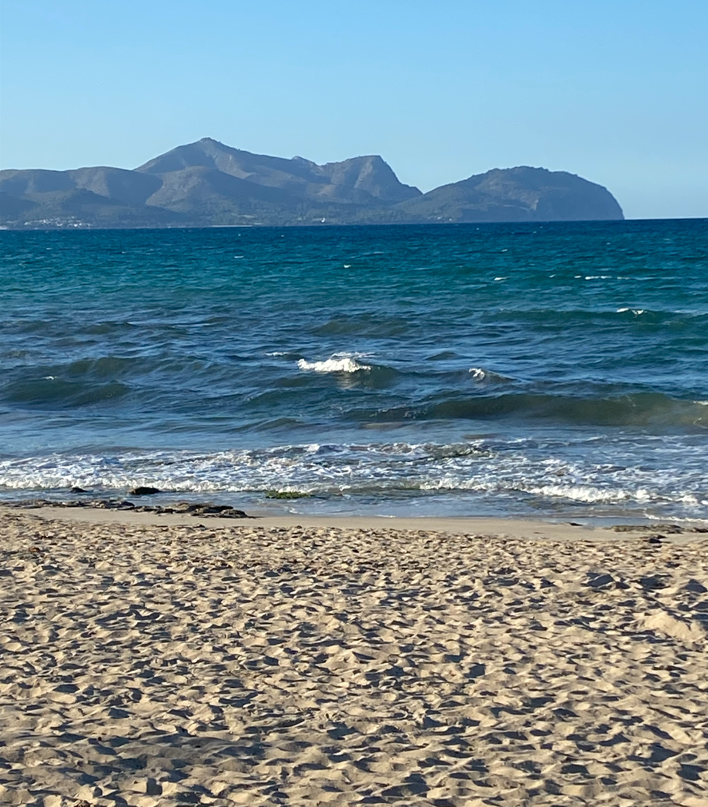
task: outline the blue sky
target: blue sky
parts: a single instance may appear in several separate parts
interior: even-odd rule
[[[704,0],[597,0],[581,2],[570,0],[358,0],[354,3],[313,0],[247,2],[164,0],[0,0],[0,167],[65,169],[85,165],[113,165],[132,168],[179,144],[210,136],[237,148],[288,157],[300,154],[319,163],[379,152],[403,180],[424,190],[496,167],[533,165],[574,172],[610,188],[631,218],[708,216],[708,2]]]

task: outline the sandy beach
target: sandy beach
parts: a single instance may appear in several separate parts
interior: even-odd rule
[[[273,518],[237,521],[92,510],[0,510],[2,564],[0,568],[0,803],[53,807],[96,805],[419,805],[708,805],[708,534],[664,534],[657,526],[623,532],[533,521]]]

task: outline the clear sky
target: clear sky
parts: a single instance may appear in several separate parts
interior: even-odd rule
[[[497,167],[532,165],[573,172],[610,188],[630,218],[708,216],[708,0],[340,0],[139,0],[0,0],[0,167],[66,169],[90,164],[132,168],[175,146],[207,136],[242,149],[287,157],[300,155],[320,163],[368,153],[382,154],[403,181],[425,190]]]

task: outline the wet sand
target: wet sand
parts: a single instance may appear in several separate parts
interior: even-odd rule
[[[631,532],[493,519],[349,519],[280,517],[241,521],[96,510],[0,510],[0,802],[48,807],[86,805],[402,805],[708,805],[708,536],[702,533],[658,536],[656,527]]]

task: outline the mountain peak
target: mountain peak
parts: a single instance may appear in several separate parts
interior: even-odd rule
[[[392,170],[379,155],[373,155],[320,165],[301,157],[289,159],[251,153],[233,148],[211,138],[206,137],[196,142],[179,146],[153,159],[136,169],[137,172],[163,176],[187,169],[203,168],[217,171],[257,185],[284,190],[309,199],[319,199],[346,204],[392,204],[420,195],[420,190],[401,184]]]

